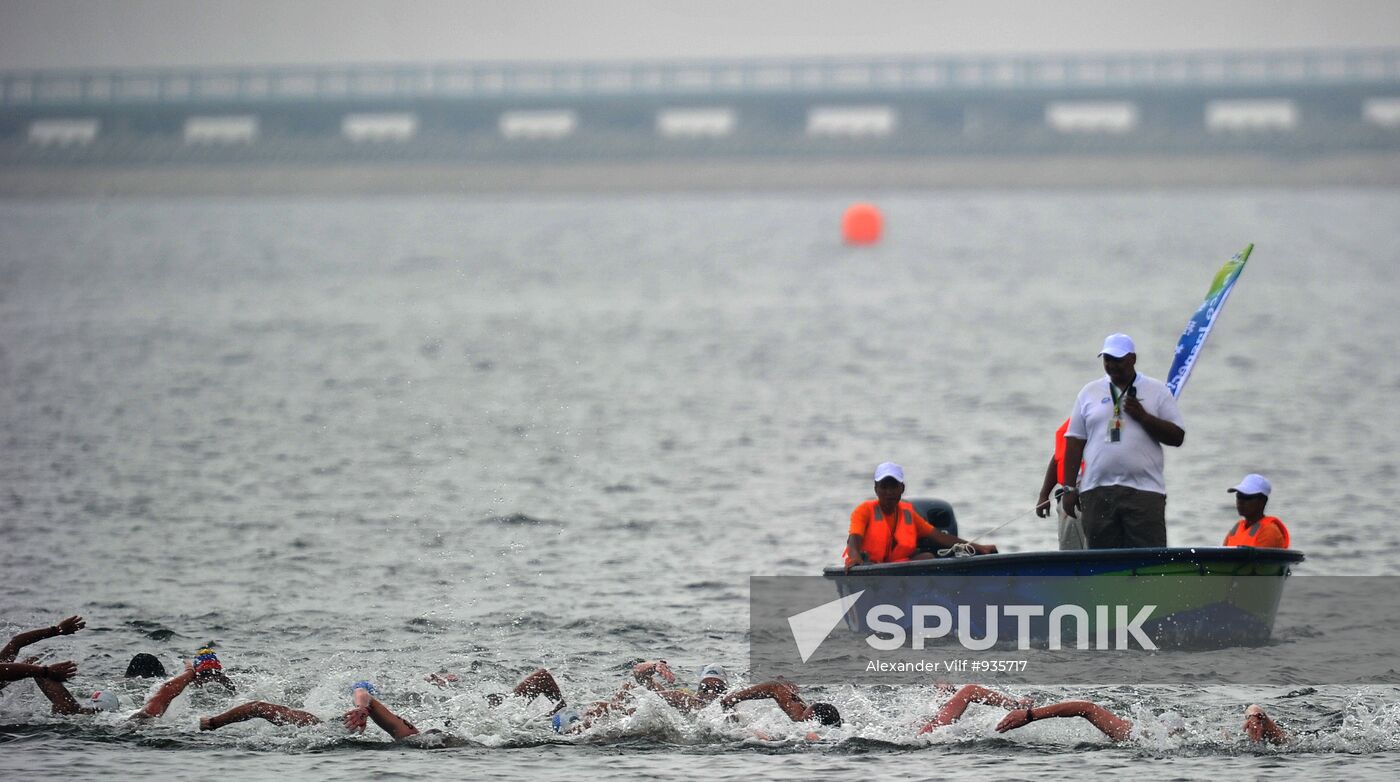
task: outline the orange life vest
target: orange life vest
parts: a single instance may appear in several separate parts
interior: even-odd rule
[[[1057,464],[1057,482],[1061,485],[1066,485],[1065,452],[1067,447],[1066,436],[1070,420],[1066,419],[1055,432],[1055,457]],[[1082,475],[1084,467],[1082,459],[1077,472]]]
[[[1275,527],[1282,535],[1282,548],[1288,548],[1290,544],[1290,535],[1285,525],[1277,517],[1264,516],[1257,525],[1251,525],[1244,519],[1238,521],[1226,538],[1223,545],[1228,546],[1253,546],[1258,547],[1258,539],[1261,533],[1269,526]]]
[[[911,503],[900,501],[894,525],[884,516],[877,500],[871,500],[871,518],[862,537],[861,548],[873,563],[898,562],[907,561],[917,550],[917,528],[914,520],[915,512]],[[845,554],[847,561],[851,561],[848,549]]]

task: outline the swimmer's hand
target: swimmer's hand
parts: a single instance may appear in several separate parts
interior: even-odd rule
[[[674,684],[676,680],[675,675],[664,660],[645,661],[633,667],[633,677],[640,683],[650,685],[653,676],[659,675],[669,684]]]
[[[43,666],[45,678],[60,682],[69,680],[76,674],[77,668],[76,664],[72,661],[64,661],[49,665]]]
[[[1029,708],[1023,709],[1012,710],[995,726],[995,730],[999,733],[1004,733],[1022,727],[1030,722],[1029,715]]]
[[[351,732],[358,733],[362,733],[366,728],[369,715],[369,711],[367,707],[363,706],[357,706],[349,711],[344,715],[343,720],[346,729]]]
[[[445,672],[433,673],[426,676],[424,680],[441,688],[445,688],[459,681],[459,677],[455,674],[449,673]]]
[[[60,635],[70,635],[75,633],[85,627],[85,622],[82,617],[74,615],[62,620],[55,627]]]

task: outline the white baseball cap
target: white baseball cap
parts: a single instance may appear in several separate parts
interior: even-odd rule
[[[1258,495],[1269,496],[1271,492],[1271,483],[1265,478],[1258,474],[1247,474],[1239,484],[1227,490],[1227,492],[1249,495]]]
[[[1127,334],[1115,333],[1106,337],[1101,352],[1097,355],[1102,356],[1106,355],[1115,358],[1121,358],[1131,353],[1136,353],[1133,341]]]
[[[886,462],[879,465],[876,469],[874,475],[874,481],[877,483],[887,477],[892,477],[902,484],[904,483],[904,473],[901,466],[892,462]]]

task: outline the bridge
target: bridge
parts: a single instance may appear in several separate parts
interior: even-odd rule
[[[594,158],[721,154],[936,154],[1017,152],[1266,150],[1309,152],[1400,148],[1400,49],[1092,55],[925,57],[603,63],[484,63],[302,67],[0,72],[0,162],[154,163],[185,160],[265,160]]]

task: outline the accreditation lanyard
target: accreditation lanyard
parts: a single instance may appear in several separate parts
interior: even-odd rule
[[[1111,379],[1109,383],[1113,406],[1113,413],[1108,430],[1107,442],[1114,443],[1120,442],[1123,424],[1122,413],[1122,407],[1123,401],[1126,396],[1126,392],[1120,394]],[[1134,385],[1130,382],[1129,389]]]

